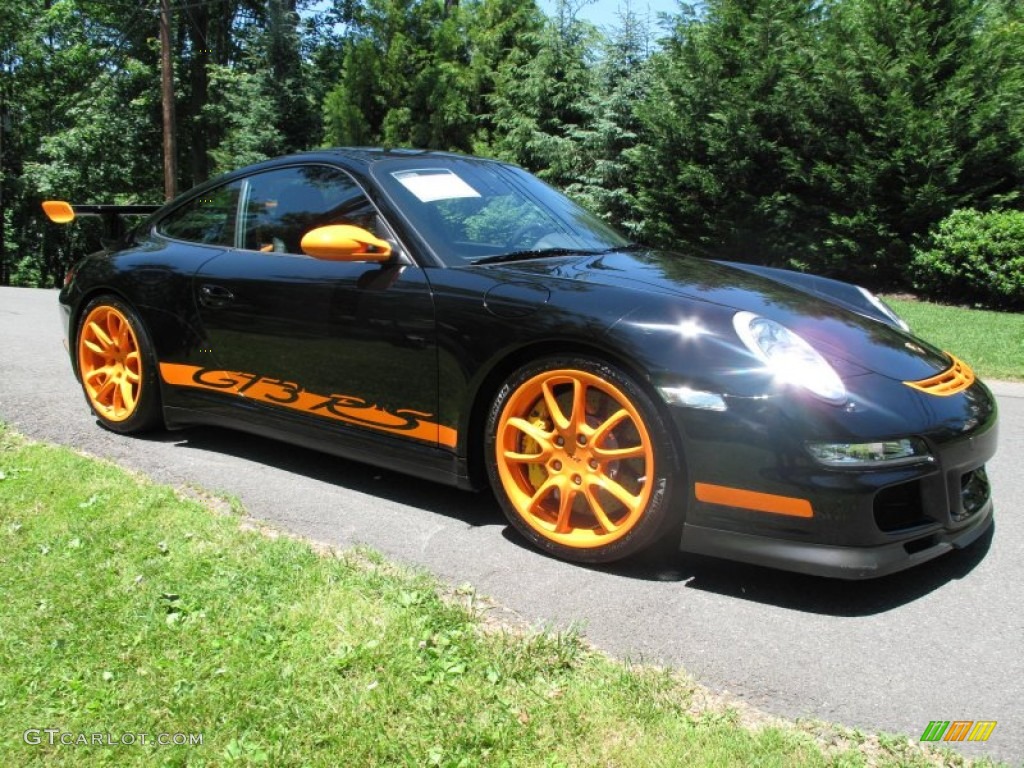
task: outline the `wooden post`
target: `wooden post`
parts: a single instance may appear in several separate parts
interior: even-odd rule
[[[160,0],[160,34],[161,56],[163,133],[164,185],[166,200],[170,200],[177,195],[177,167],[174,88],[173,64],[171,48],[171,13],[169,0]]]
[[[10,285],[11,271],[6,255],[6,225],[4,193],[4,189],[6,182],[6,175],[4,171],[4,134],[8,127],[8,116],[5,95],[7,71],[0,61],[0,285],[6,286]]]

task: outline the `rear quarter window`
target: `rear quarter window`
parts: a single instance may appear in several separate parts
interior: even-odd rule
[[[238,199],[241,182],[237,181],[210,190],[179,207],[157,224],[157,231],[165,236],[180,240],[231,247],[234,243],[234,232]]]

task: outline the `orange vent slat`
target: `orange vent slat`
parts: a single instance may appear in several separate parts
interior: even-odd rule
[[[972,369],[965,363],[953,355],[947,352],[952,362],[951,367],[935,376],[916,381],[904,381],[907,386],[935,396],[950,396],[969,388],[974,382],[976,377]]]

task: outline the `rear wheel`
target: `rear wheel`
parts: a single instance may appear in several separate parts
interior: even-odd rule
[[[93,300],[87,305],[78,328],[76,349],[79,379],[90,407],[105,427],[120,433],[140,432],[157,426],[160,421],[160,396],[152,345],[139,317],[126,303],[114,297],[104,296]]]
[[[628,375],[613,366],[587,357],[561,356],[539,360],[515,372],[501,389],[489,413],[485,451],[491,483],[510,522],[536,546],[557,556],[579,562],[607,562],[626,557],[648,546],[671,525],[670,500],[675,459],[670,440],[650,398]]]

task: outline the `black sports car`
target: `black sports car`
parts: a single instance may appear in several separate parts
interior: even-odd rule
[[[601,221],[524,171],[504,163],[445,153],[405,150],[335,149],[284,157],[242,169],[196,188],[162,207],[43,205],[54,221],[67,222],[77,213],[102,215],[109,223],[106,248],[81,260],[59,294],[71,363],[101,424],[118,432],[211,423],[253,432],[469,489],[491,486],[513,526],[537,547],[571,561],[604,562],[627,556],[669,536],[686,550],[816,574],[858,579],[890,573],[974,542],[993,522],[985,462],[995,453],[997,414],[992,396],[967,365],[910,334],[901,320],[869,292],[845,283],[784,271],[649,249],[630,243]],[[121,216],[151,214],[125,233]]]

